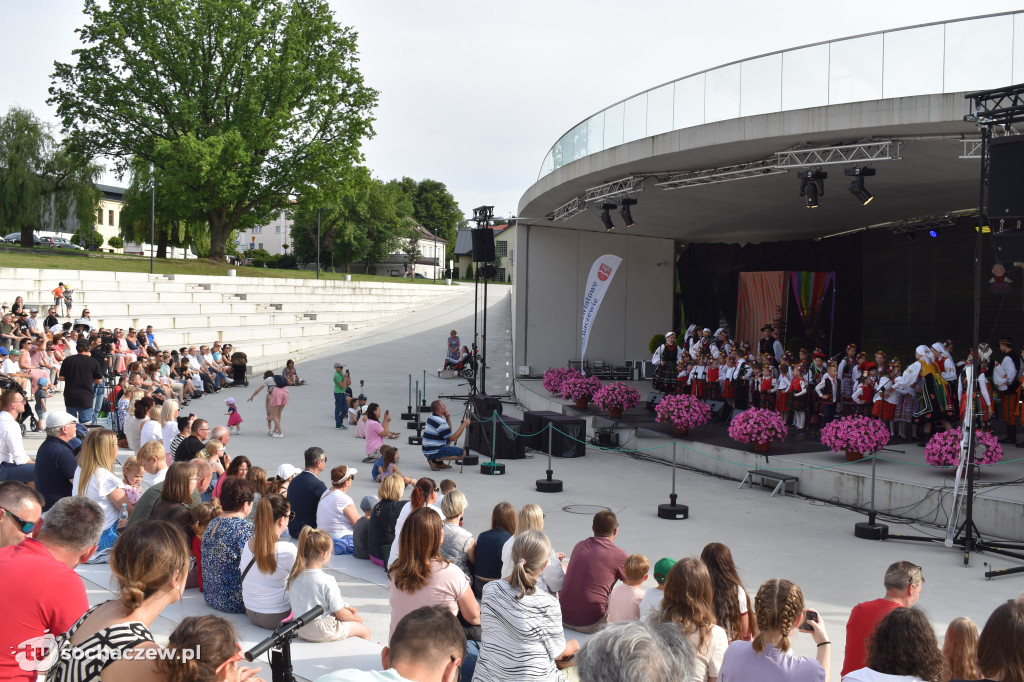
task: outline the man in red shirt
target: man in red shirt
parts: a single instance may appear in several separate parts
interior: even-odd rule
[[[847,624],[845,654],[841,676],[865,667],[867,658],[867,644],[877,624],[893,609],[913,606],[919,598],[924,582],[921,567],[906,561],[900,561],[889,566],[885,574],[884,583],[886,594],[884,598],[858,604],[853,608]]]
[[[593,633],[606,622],[608,598],[616,580],[626,581],[625,564],[627,553],[614,544],[618,528],[617,516],[608,509],[595,514],[592,526],[594,536],[576,544],[571,555],[563,589],[558,595],[561,606],[563,623],[566,628],[585,633]]]
[[[19,544],[0,549],[0,601],[4,606],[5,616],[0,621],[0,679],[34,682],[40,672],[46,673],[47,665],[43,658],[57,635],[64,633],[89,609],[86,591],[81,579],[74,570],[77,565],[88,560],[95,553],[104,523],[103,511],[96,502],[84,497],[65,497],[56,502],[47,515],[46,522],[36,538],[28,537]]]

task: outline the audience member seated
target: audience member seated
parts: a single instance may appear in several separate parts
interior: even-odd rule
[[[42,525],[42,506],[45,500],[39,492],[26,484],[16,481],[2,481],[0,485],[0,541],[0,548],[18,545]]]
[[[288,489],[287,496],[293,515],[288,527],[289,534],[296,539],[304,526],[317,527],[317,511],[320,499],[327,490],[326,485],[317,478],[326,468],[326,454],[322,448],[314,446],[307,449],[304,453],[305,469],[292,479]]]
[[[867,642],[878,623],[892,610],[901,607],[909,608],[916,603],[923,588],[924,579],[920,567],[906,561],[899,561],[888,566],[884,579],[885,597],[871,601],[858,604],[853,607],[846,628],[846,640],[844,661],[841,674],[844,678],[849,672],[865,667],[867,658]]]
[[[286,586],[287,578],[295,562],[297,546],[280,538],[286,532],[290,514],[290,508],[286,499],[279,494],[270,494],[260,499],[255,518],[253,536],[242,550],[240,561],[242,568],[242,595],[246,614],[251,622],[261,628],[273,630],[292,612]]]
[[[254,493],[252,484],[243,478],[231,477],[225,482],[220,499],[222,513],[207,526],[201,541],[201,552],[204,600],[212,607],[225,613],[245,613],[242,595],[240,560],[243,545],[253,536],[253,525],[244,518],[250,513]]]
[[[509,502],[500,502],[492,509],[491,524],[490,529],[479,534],[476,543],[476,558],[475,575],[473,583],[474,593],[478,599],[482,597],[482,588],[488,582],[501,578],[502,566],[502,550],[508,539],[512,537],[516,529],[516,513],[514,508]]]
[[[516,535],[529,530],[544,532],[544,514],[541,508],[535,504],[527,504],[520,508],[517,518],[515,534],[504,543],[502,550],[502,578],[508,578],[512,573],[514,565],[511,559],[511,551]],[[556,594],[563,588],[565,575],[563,566],[561,562],[566,556],[561,553],[557,553],[552,550],[550,561],[539,577],[539,588],[552,594]]]
[[[343,555],[352,554],[354,549],[352,532],[355,524],[360,519],[360,514],[348,492],[352,485],[357,469],[341,465],[331,470],[332,487],[326,491],[320,499],[317,510],[317,527],[327,532],[334,541],[334,553]]]
[[[374,481],[380,482],[387,476],[396,473],[402,477],[406,485],[410,485],[415,481],[410,477],[404,476],[398,467],[399,456],[397,448],[389,445],[382,445],[379,449],[380,455],[375,461],[371,470],[371,476]]]
[[[844,681],[855,682],[906,682],[910,679],[914,682],[945,682],[944,671],[945,663],[932,627],[927,618],[921,611],[910,608],[899,608],[890,611],[879,623],[869,639],[867,664],[865,668],[852,671],[843,677]]]
[[[744,587],[736,569],[730,549],[725,544],[714,542],[704,547],[701,554],[701,560],[706,566],[711,577],[713,590],[713,608],[717,621],[725,630],[730,642],[739,639],[750,641],[756,632],[756,626],[752,627],[749,615],[751,608],[750,598]]]
[[[251,466],[245,477],[254,485],[254,496],[253,507],[247,519],[254,523],[260,499],[268,493],[268,481],[266,472],[262,467]]]
[[[614,544],[618,529],[618,523],[615,514],[609,510],[603,510],[594,515],[592,528],[594,536],[580,542],[574,547],[566,575],[564,588],[559,593],[564,625],[570,629],[585,633],[592,633],[606,622],[608,597],[616,581],[625,579],[624,563],[627,557],[626,552]]]
[[[977,626],[970,618],[958,617],[952,620],[948,626],[943,641],[942,654],[952,679],[975,680],[981,679],[982,676],[978,668],[977,659],[979,632]]]
[[[160,520],[169,522],[178,527],[182,532],[187,544],[191,546],[192,534],[192,521],[190,509],[193,505],[193,494],[196,490],[196,486],[199,479],[197,466],[191,462],[175,462],[170,467],[161,489],[160,498],[155,503],[150,515],[151,520]],[[155,444],[160,447],[159,443]]]
[[[600,630],[585,643],[577,656],[576,671],[581,682],[676,682],[693,679],[695,657],[692,644],[675,625],[650,618],[639,621],[605,627]]]
[[[660,614],[661,621],[674,623],[689,639],[695,649],[695,670],[691,680],[698,682],[717,679],[728,644],[727,634],[717,623],[713,612],[711,579],[706,566],[697,558],[684,558],[675,564],[668,573]]]
[[[660,610],[664,594],[665,585],[669,571],[676,562],[674,558],[664,557],[654,565],[653,575],[654,579],[657,584],[656,588],[651,590],[647,590],[639,606],[639,617],[641,620]]]
[[[193,506],[190,512],[193,521],[192,530],[193,536],[191,548],[192,555],[195,559],[195,572],[191,571],[187,587],[197,587],[203,591],[202,576],[202,539],[209,524],[221,515],[222,510],[218,501],[205,501]]]
[[[145,471],[142,481],[142,487],[143,493],[152,486],[161,482],[165,479],[168,471],[167,452],[160,441],[152,441],[143,445],[139,450],[136,458]]]
[[[456,682],[460,679],[460,669],[466,653],[466,636],[456,617],[446,608],[439,606],[425,606],[413,610],[398,622],[387,646],[382,649],[381,660],[384,672],[349,669],[337,671],[320,677],[316,682]]]
[[[1019,599],[1015,601],[1008,601],[995,609],[988,619],[981,633],[978,644],[978,666],[985,680],[1005,682],[1024,679],[1024,621],[1024,603]]]
[[[360,503],[360,508],[363,514],[353,527],[353,554],[354,558],[365,560],[370,560],[369,549],[369,538],[370,518],[374,507],[379,501],[379,497],[372,495],[368,495],[363,497]]]
[[[472,579],[472,566],[475,562],[475,542],[471,532],[462,527],[464,511],[467,507],[466,496],[460,491],[455,490],[445,495],[441,503],[441,511],[444,518],[443,532],[444,536],[440,552],[443,559],[459,567],[468,578]]]
[[[9,389],[0,394],[0,481],[11,480],[33,485],[34,477],[34,460],[28,456],[23,445],[21,429],[18,419],[26,408],[26,397],[14,389]]]
[[[99,541],[99,546],[96,558],[102,559],[114,544],[119,532],[119,516],[122,506],[126,506],[130,515],[134,507],[129,501],[124,489],[126,485],[113,472],[118,448],[116,433],[104,428],[96,428],[89,431],[84,440],[78,459],[79,465],[73,477],[73,494],[86,496],[98,503],[105,513],[105,530]]]
[[[103,512],[95,502],[83,497],[63,497],[52,506],[44,526],[35,538],[27,538],[20,544],[0,550],[0,574],[5,578],[0,583],[0,600],[4,604],[5,616],[0,622],[0,648],[4,653],[0,658],[0,679],[36,682],[37,672],[22,670],[14,657],[23,642],[30,642],[47,634],[65,632],[88,608],[87,594],[81,579],[73,569],[93,556],[103,528]]]
[[[232,624],[219,616],[207,615],[196,617],[185,617],[171,634],[168,643],[168,650],[173,655],[158,658],[156,665],[157,671],[162,674],[164,682],[233,682],[255,678],[261,669],[238,665],[245,659]],[[193,657],[179,652],[194,652]]]
[[[56,501],[72,494],[72,482],[78,463],[75,453],[69,443],[76,435],[76,419],[65,411],[51,411],[46,418],[45,427],[47,436],[37,451],[34,472],[34,486],[44,497],[43,511],[48,511]]]
[[[418,508],[426,507],[437,513],[438,517],[443,519],[442,512],[435,506],[438,498],[439,488],[434,480],[425,477],[418,480],[412,490],[410,503],[403,507],[396,522],[395,535],[400,537],[403,526],[410,514]],[[393,543],[388,558],[388,567],[399,558],[400,543]]]
[[[763,583],[755,597],[755,615],[759,632],[752,642],[735,641],[727,648],[718,678],[719,682],[822,682],[829,680],[830,660],[830,644],[823,620],[818,613],[816,620],[806,619],[804,598],[800,587],[787,580],[774,578]],[[815,660],[790,654],[790,636],[796,634],[805,620],[817,649]]]
[[[206,420],[196,418],[192,423],[189,435],[181,441],[175,450],[173,457],[174,461],[189,461],[195,458],[204,448],[203,438],[208,438],[210,435],[210,427]]]
[[[130,526],[149,519],[156,502],[160,499],[164,482],[155,484],[145,491],[132,511],[129,517],[128,524]],[[192,509],[203,501],[198,490],[204,486],[209,486],[212,475],[212,470],[207,462],[197,458],[190,463],[196,468],[197,483],[196,481],[197,490],[193,492],[190,507]]]
[[[251,466],[251,462],[246,456],[237,456],[228,463],[223,475],[219,476],[212,493],[212,498],[219,498],[225,482],[231,478],[247,478]],[[218,459],[217,455],[210,455],[209,446],[213,443],[220,443],[211,439],[210,443],[207,443],[207,452],[210,457],[210,461],[215,461]],[[219,452],[223,451],[223,445],[215,450]],[[257,500],[253,499],[254,505]],[[256,492],[254,485],[254,493]]]
[[[464,573],[457,567],[444,561],[439,554],[443,537],[442,522],[438,513],[429,508],[418,508],[410,514],[399,536],[400,551],[397,560],[388,569],[388,590],[392,621],[391,636],[397,623],[405,615],[422,606],[439,605],[447,608],[468,626],[478,626],[480,622],[479,604]],[[464,676],[471,680],[476,657],[477,645],[473,640],[471,636],[462,670]]]
[[[356,608],[346,603],[342,597],[337,581],[323,570],[333,554],[333,540],[325,531],[308,527],[303,528],[300,534],[295,562],[288,576],[288,595],[295,615],[301,615],[318,606],[322,607],[323,615],[304,625],[297,632],[299,637],[312,642],[334,641],[354,637],[369,639],[371,635],[369,628],[363,624]]]
[[[650,562],[643,554],[632,554],[627,557],[624,565],[626,576],[625,581],[615,585],[610,595],[608,605],[608,622],[612,624],[640,620],[640,606],[645,595],[645,591],[642,586],[649,577]]]
[[[401,476],[395,474],[385,478],[378,488],[378,500],[371,513],[368,532],[368,550],[371,562],[382,567],[387,567],[386,561],[390,554],[392,545],[395,541],[395,529],[398,518],[407,502],[401,499],[404,492],[404,484]]]
[[[513,679],[546,680],[557,682],[567,682],[567,678],[560,669],[569,666],[580,646],[576,640],[565,640],[561,623],[561,611],[557,598],[539,586],[539,581],[552,554],[550,542],[539,530],[526,530],[516,534],[511,553],[512,573],[509,577],[489,582],[484,588],[481,612],[482,640],[473,678],[474,682],[502,682]]]
[[[158,647],[149,629],[164,608],[178,602],[183,592],[190,564],[190,557],[182,535],[174,525],[158,521],[150,521],[127,528],[110,552],[110,569],[117,583],[117,598],[100,604],[89,610],[56,641],[56,659],[48,674],[49,679],[72,680],[127,679],[151,679],[153,660],[146,660],[145,650]],[[75,648],[82,655],[72,655],[71,646]]]

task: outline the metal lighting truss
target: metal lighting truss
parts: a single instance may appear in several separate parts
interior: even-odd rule
[[[633,175],[618,180],[587,189],[584,196],[584,202],[592,202],[605,201],[623,196],[631,196],[643,190],[643,183],[647,176],[641,176]]]
[[[565,221],[585,211],[587,208],[585,201],[580,197],[574,197],[573,199],[554,210],[547,218],[552,221]]]
[[[810,149],[799,149],[775,153],[775,167],[782,168],[834,165],[883,161],[901,159],[900,153],[903,142],[894,140],[864,142],[848,145],[826,147]]]
[[[666,190],[676,189],[717,183],[788,172],[776,166],[774,158],[716,168],[668,174],[656,186]]]
[[[961,141],[963,149],[959,159],[981,159],[981,150],[983,142],[981,138],[963,138]],[[1021,134],[1012,126],[1007,125],[1002,127],[993,127],[991,130],[991,137],[997,137],[1015,135]]]

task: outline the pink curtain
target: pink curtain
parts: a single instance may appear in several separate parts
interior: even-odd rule
[[[735,337],[736,341],[747,341],[756,349],[758,341],[761,337],[760,328],[766,324],[774,324],[778,309],[783,303],[786,271],[765,271],[763,272],[741,272],[739,279],[736,329]]]

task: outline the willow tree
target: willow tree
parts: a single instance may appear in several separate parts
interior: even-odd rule
[[[96,210],[101,194],[93,185],[103,170],[85,156],[54,137],[48,125],[43,123],[30,111],[14,107],[0,120],[0,224],[20,231],[22,246],[34,246],[33,232],[43,225],[51,225],[71,233],[81,226],[93,227],[96,220]]]
[[[118,172],[125,173],[134,157],[155,166],[177,214],[200,213],[209,226],[210,258],[222,261],[231,232],[266,223],[289,203],[289,196],[327,190],[360,159],[360,141],[372,135],[371,114],[378,93],[365,85],[357,66],[356,33],[338,23],[325,0],[85,0],[86,25],[78,31],[83,46],[74,51],[75,64],[56,63],[50,93],[68,137],[84,148],[112,159]]]

